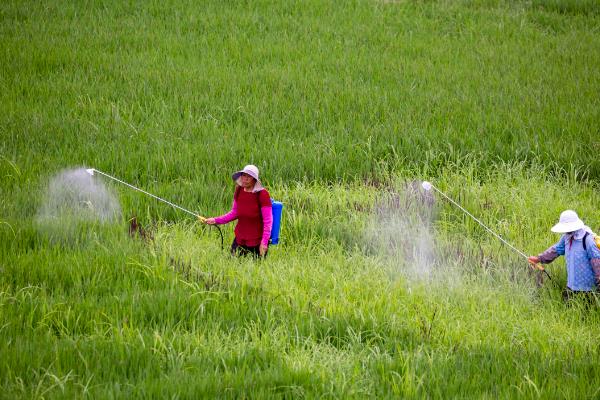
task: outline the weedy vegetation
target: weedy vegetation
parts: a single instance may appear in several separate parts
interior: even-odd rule
[[[0,369],[1,398],[600,398],[600,304],[562,303],[560,292],[567,279],[562,259],[547,267],[552,279],[542,283],[520,258],[447,203],[418,191],[420,179],[430,180],[520,249],[535,255],[559,239],[548,230],[563,209],[575,209],[589,226],[599,232],[600,124],[600,4],[594,0],[324,1],[40,1],[8,0],[0,2]],[[220,214],[229,208],[234,188],[228,174],[247,163],[257,164],[273,197],[285,203],[282,239],[265,260],[233,259],[221,247],[217,232],[154,200],[95,176],[96,192],[107,193],[103,208],[111,218],[97,218],[98,205],[83,198],[52,204],[52,185],[64,170],[95,167],[204,215]],[[132,215],[146,234],[127,230]],[[65,204],[79,213],[51,213]],[[233,229],[224,229],[226,245],[233,238]]]

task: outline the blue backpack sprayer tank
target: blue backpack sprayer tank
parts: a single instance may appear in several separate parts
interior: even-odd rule
[[[276,245],[279,243],[279,238],[283,205],[281,202],[271,199],[272,207],[272,212],[273,220],[270,241],[271,244]]]

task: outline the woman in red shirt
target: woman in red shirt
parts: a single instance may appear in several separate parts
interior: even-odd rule
[[[218,217],[205,219],[206,224],[225,224],[234,220],[238,220],[235,230],[235,236],[231,248],[231,253],[245,255],[250,253],[256,256],[266,256],[272,227],[272,207],[269,192],[263,187],[259,177],[259,172],[257,167],[253,165],[246,165],[243,170],[235,172],[231,177],[236,183],[232,208],[228,213]]]

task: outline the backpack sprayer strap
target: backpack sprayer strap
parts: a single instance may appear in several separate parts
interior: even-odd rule
[[[592,235],[593,242],[600,250],[600,236]],[[589,234],[589,232],[586,232],[584,235],[582,245],[583,243],[583,247],[584,251],[587,251],[587,238]]]

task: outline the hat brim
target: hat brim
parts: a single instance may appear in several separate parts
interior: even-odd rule
[[[242,171],[237,171],[232,174],[232,180],[237,181],[241,176],[241,175],[245,173],[249,175],[258,181],[259,181],[259,179],[257,175],[252,171],[244,170],[240,170]]]
[[[260,191],[264,189],[264,188],[260,180],[257,179],[252,191],[253,192],[255,193]],[[238,186],[242,186],[241,181],[240,182],[241,177],[239,177],[236,181],[236,183]]]
[[[240,180],[241,177],[243,173],[249,173],[246,171],[238,171],[233,174],[232,175],[232,179],[238,184],[236,185],[242,186]],[[253,192],[257,192],[263,190],[264,188],[261,181],[257,178],[249,174],[251,176],[256,180],[256,182],[253,189]]]
[[[551,231],[557,233],[564,233],[573,232],[578,230],[584,227],[586,225],[580,220],[568,223],[558,223],[551,228]]]

